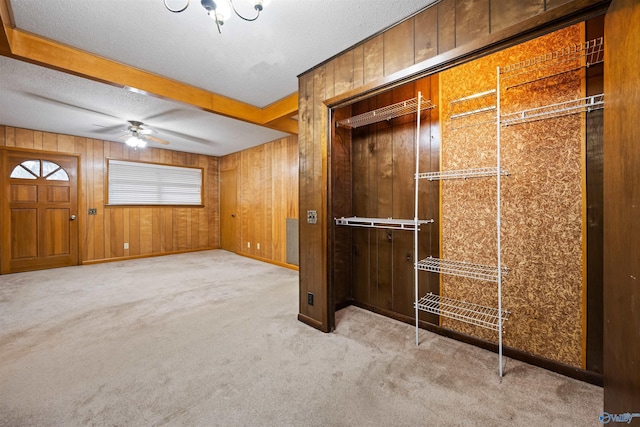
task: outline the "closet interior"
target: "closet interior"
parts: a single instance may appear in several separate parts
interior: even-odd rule
[[[602,112],[605,100],[602,90],[603,21],[599,18],[580,23],[349,103],[331,109],[330,151],[328,158],[330,216],[330,290],[337,310],[351,304],[415,325],[418,346],[422,327],[481,344],[498,351],[497,372],[503,375],[503,347],[577,368],[601,372],[602,350]]]

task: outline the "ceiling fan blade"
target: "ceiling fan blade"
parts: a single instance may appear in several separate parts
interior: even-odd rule
[[[89,108],[77,105],[76,105],[50,98],[40,95],[28,92],[25,92],[26,95],[37,100],[49,103],[57,104],[63,107],[70,108],[100,115],[113,118],[122,121],[121,117],[117,117],[100,111],[93,110]]]
[[[171,109],[167,111],[150,116],[143,120],[146,122],[152,121],[161,117],[173,115],[179,112],[184,112],[188,110],[176,108],[175,109]]]
[[[160,132],[175,136],[176,137],[189,140],[203,145],[210,146],[214,143],[212,141],[201,138],[196,137],[182,133],[162,128],[156,126],[155,128]]]
[[[169,142],[163,139],[153,136],[146,134],[145,135],[141,135],[142,138],[145,139],[164,145],[169,145]]]
[[[99,133],[114,133],[115,131],[122,130],[122,132],[128,131],[120,124],[121,125],[106,126],[95,124],[92,125],[101,128],[99,129],[92,130],[92,132]]]

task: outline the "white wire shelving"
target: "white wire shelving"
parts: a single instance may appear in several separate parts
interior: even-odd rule
[[[497,308],[493,308],[467,302],[440,296],[432,293],[428,293],[417,301],[416,306],[422,311],[461,321],[478,326],[498,331],[503,325],[508,318],[510,312],[503,310],[500,313]]]
[[[503,275],[508,272],[508,268],[479,264],[470,263],[461,261],[446,260],[433,257],[429,257],[416,262],[416,268],[425,271],[450,275],[491,282],[498,282],[499,272]]]
[[[495,114],[496,108],[496,89],[489,90],[477,93],[450,101],[450,121],[452,130],[453,130],[490,123],[495,123],[496,118]]]
[[[387,106],[345,119],[336,122],[336,126],[341,126],[353,129],[387,120],[390,120],[408,114],[414,114],[420,111],[428,110],[437,107],[431,101],[423,99],[419,100],[418,97]]]
[[[433,223],[434,219],[422,220],[405,219],[383,218],[375,218],[357,217],[347,217],[335,218],[336,225],[371,228],[403,230],[408,230],[412,231],[417,228],[419,230],[420,225]]]
[[[517,112],[505,114],[501,116],[501,125],[507,126],[548,119],[585,112],[590,112],[604,108],[604,94],[600,94],[582,98],[524,110]]]
[[[502,80],[505,85],[505,90],[563,74],[569,72],[592,66],[603,62],[604,58],[604,38],[600,37],[528,59],[501,68]]]
[[[426,179],[430,181],[453,179],[462,179],[497,176],[499,170],[495,167],[486,167],[484,168],[475,168],[460,170],[453,170],[434,172],[425,172],[417,174],[419,179]],[[499,172],[505,176],[509,175],[507,170],[503,169]]]

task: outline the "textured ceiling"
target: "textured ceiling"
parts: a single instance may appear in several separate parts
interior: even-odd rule
[[[434,0],[272,0],[257,21],[248,23],[233,15],[224,25],[220,35],[198,0],[193,0],[185,12],[177,14],[168,11],[161,0],[8,0],[16,28],[116,61],[260,107],[268,105],[297,91],[297,75],[366,38],[431,4]],[[112,139],[108,135],[97,133],[98,125],[109,126],[128,120],[139,120],[175,134],[159,136],[172,141],[169,148],[215,155],[222,155],[279,138],[284,133],[203,112],[174,102],[154,98],[12,60],[0,58],[0,87],[4,95],[0,98],[0,123],[15,126],[103,139]],[[237,7],[249,15],[252,11],[246,0],[236,0]],[[193,136],[193,140],[177,138],[180,133]],[[187,0],[167,0],[173,6]]]

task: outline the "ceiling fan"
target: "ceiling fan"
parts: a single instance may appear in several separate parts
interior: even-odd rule
[[[148,141],[152,141],[163,145],[167,145],[170,143],[163,139],[150,135],[155,132],[155,131],[147,127],[141,121],[128,120],[129,125],[123,135],[122,135],[117,139],[124,139],[127,145],[133,148],[140,148],[145,147]]]

